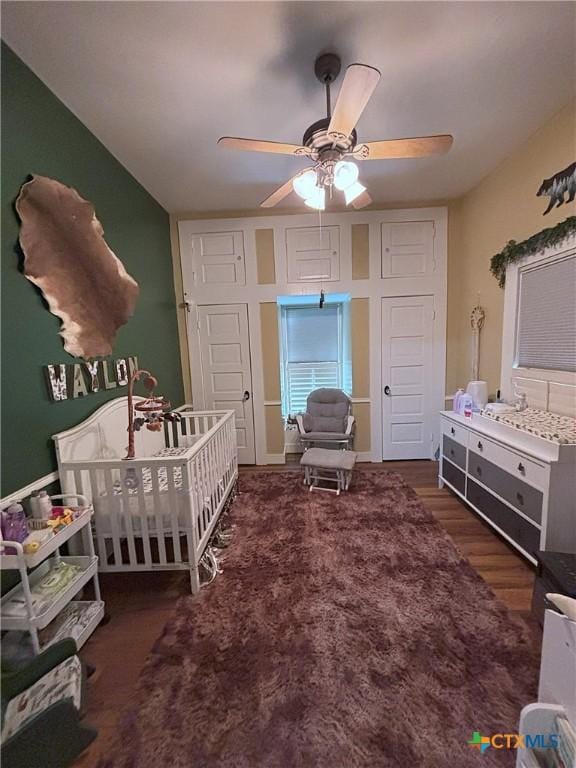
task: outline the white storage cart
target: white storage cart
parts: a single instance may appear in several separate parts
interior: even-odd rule
[[[80,511],[73,521],[58,532],[49,535],[34,553],[25,554],[22,544],[4,540],[0,542],[0,569],[5,570],[19,570],[20,582],[3,596],[0,603],[0,618],[2,630],[26,631],[30,634],[34,653],[38,654],[45,647],[65,637],[73,637],[79,649],[104,617],[104,604],[101,599],[97,572],[99,559],[95,554],[90,526],[93,510],[85,497],[79,494],[52,495],[51,500],[60,500],[66,504],[74,504]],[[81,534],[85,554],[76,556],[62,556],[59,549],[76,534]],[[77,594],[92,579],[96,600],[88,601],[74,600]],[[56,574],[62,575],[63,571],[67,573],[59,589]],[[55,589],[46,589],[53,581]],[[33,541],[36,536],[33,532],[30,537]]]

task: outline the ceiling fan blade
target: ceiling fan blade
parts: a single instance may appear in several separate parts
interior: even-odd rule
[[[232,149],[247,151],[308,156],[314,155],[315,151],[307,147],[291,144],[269,141],[235,137],[221,137],[217,143],[221,146]]]
[[[300,174],[296,174],[294,176],[277,189],[259,205],[264,208],[269,208],[273,207],[280,202],[293,191],[293,180]]]
[[[348,138],[352,132],[380,79],[380,72],[372,67],[360,64],[353,64],[348,67],[335,106],[328,129],[328,133],[335,141]]]
[[[352,201],[352,205],[355,209],[359,209],[363,208],[372,203],[372,199],[366,190],[356,198]]]
[[[378,141],[365,143],[357,146],[352,154],[356,158],[363,160],[425,157],[445,153],[449,150],[453,142],[453,137],[449,135],[437,135],[433,136]]]

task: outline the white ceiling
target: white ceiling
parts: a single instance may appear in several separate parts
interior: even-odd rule
[[[377,203],[421,201],[455,197],[467,191],[572,98],[575,92],[575,3],[565,2],[3,2],[3,37],[12,48],[169,212],[251,209],[307,162],[301,158],[231,152],[215,146],[220,135],[237,135],[299,143],[306,126],[325,115],[325,96],[312,71],[317,53],[332,50],[340,54],[345,65],[356,61],[380,68],[383,77],[357,128],[360,141],[450,132],[456,137],[449,155],[431,159],[365,162],[360,175]]]

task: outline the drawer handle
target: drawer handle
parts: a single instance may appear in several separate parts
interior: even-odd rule
[[[480,451],[483,451],[483,445],[481,441],[478,441],[477,446]]]
[[[450,431],[452,435],[455,435],[455,430],[452,426],[450,430]]]
[[[516,494],[516,498],[519,503],[519,504],[523,505],[524,503],[524,498],[522,494],[523,493],[517,492]]]
[[[517,467],[518,471],[522,474],[525,474],[526,470],[523,464],[520,462]]]
[[[476,472],[480,477],[482,474],[482,470],[480,466],[476,466]]]

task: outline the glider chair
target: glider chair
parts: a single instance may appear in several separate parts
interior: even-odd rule
[[[0,755],[2,768],[64,768],[71,765],[96,737],[98,731],[81,722],[85,701],[86,670],[78,658],[75,641],[68,638],[55,643],[26,663],[12,669],[2,665],[1,681],[2,685],[1,698],[2,730]]]
[[[355,422],[354,418],[351,414],[351,400],[341,389],[322,388],[314,391],[307,398],[307,411],[296,416],[300,438],[305,450],[313,446],[346,449],[351,449],[354,440]]]

